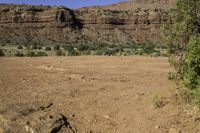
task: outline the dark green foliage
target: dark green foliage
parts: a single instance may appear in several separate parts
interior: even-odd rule
[[[87,44],[81,44],[77,46],[77,50],[80,51],[85,51],[89,50],[89,45]]]
[[[187,88],[193,89],[200,88],[200,37],[196,39],[192,39],[188,44],[186,50],[186,54],[185,59],[182,66],[183,74],[183,79],[185,84]]]
[[[31,57],[36,57],[38,55],[33,51],[31,50],[27,52],[26,55],[26,56]]]
[[[37,49],[39,50],[43,49],[42,45],[38,45]]]
[[[45,49],[47,51],[51,51],[53,49],[49,46],[46,46]]]
[[[0,56],[5,56],[5,54],[3,50],[1,48],[0,50]]]
[[[30,50],[30,51],[27,52],[26,56],[31,57],[35,57],[44,56],[48,56],[47,53],[43,52],[45,51],[40,51],[38,52]]]
[[[65,44],[63,47],[65,50],[70,51],[74,50],[74,46],[71,44]]]
[[[87,45],[89,45],[89,49],[88,50],[94,51],[103,49],[104,48],[108,46],[108,44],[96,42],[97,43],[91,43]]]
[[[65,52],[61,50],[57,50],[56,53],[57,56],[65,56]]]
[[[190,39],[198,37],[200,34],[200,15],[199,17],[200,11],[200,1],[198,0],[176,0],[176,5],[172,8],[172,12],[171,15],[173,19],[173,24],[169,23],[164,25],[164,33],[163,31],[165,41],[168,45],[168,51],[170,59],[171,64],[174,65],[177,74],[179,79],[183,79],[182,71],[181,66],[183,64],[186,50],[186,47]]]
[[[143,49],[144,53],[148,54],[152,54],[152,53],[156,52],[155,49],[156,45],[155,47],[155,44],[151,43],[147,43],[145,44],[141,44],[141,49]]]
[[[200,15],[199,17],[200,11],[200,1],[198,0],[177,0],[176,5],[172,11],[173,19],[174,23],[170,26],[169,25],[165,26],[166,39],[169,47],[168,52],[170,56],[169,60],[170,60],[171,64],[175,67],[176,72],[176,76],[175,77],[180,80],[183,80],[184,84],[188,89],[191,93],[193,97],[195,102],[200,106]]]
[[[42,49],[43,44],[42,44],[39,42],[33,42],[32,47],[32,49],[37,50],[37,49],[40,50]]]
[[[37,48],[37,43],[33,43],[32,48],[32,49],[36,50]]]
[[[15,56],[19,57],[23,57],[24,55],[22,52],[18,51],[15,53]]]
[[[22,45],[18,45],[17,48],[18,49],[23,49],[23,46]]]
[[[57,44],[53,46],[53,49],[56,50],[60,50],[60,45]]]
[[[68,56],[79,56],[81,54],[75,50],[70,50],[72,51],[68,51]]]
[[[43,51],[40,51],[36,53],[38,57],[39,56],[48,56],[48,54],[47,53]]]

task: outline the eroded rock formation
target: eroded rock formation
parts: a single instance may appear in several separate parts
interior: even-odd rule
[[[160,26],[164,23],[173,23],[168,13],[168,9],[162,8],[164,9],[152,8],[152,2],[151,4],[151,8],[147,9],[148,8],[135,8],[127,10],[117,10],[118,6],[114,5],[113,6],[81,8],[79,9],[73,10],[63,7],[34,6],[26,5],[0,5],[0,39],[7,38],[14,40],[28,36],[32,36],[41,40],[45,41],[68,42],[78,42],[88,40],[92,41],[113,42],[130,42],[128,41],[144,42],[151,41],[149,42],[159,43],[161,42],[160,35]]]

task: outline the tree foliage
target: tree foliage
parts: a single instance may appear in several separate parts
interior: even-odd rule
[[[171,62],[174,66],[177,72],[179,78],[182,79],[183,77],[183,72],[181,68],[181,66],[183,63],[185,59],[185,54],[187,45],[190,39],[198,37],[200,33],[200,1],[198,0],[177,0],[176,3],[172,9],[170,14],[173,20],[173,24],[167,24],[163,27],[165,27],[165,33],[164,33],[167,41],[168,47],[168,52],[170,56],[170,60]]]
[[[169,58],[171,62],[174,66],[176,70],[178,79],[183,80],[184,85],[189,89],[193,97],[195,102],[200,106],[200,0],[177,0],[175,5],[172,10],[171,15],[173,19],[173,24],[171,25],[165,25],[165,32],[168,45],[168,52],[170,56],[170,58]]]

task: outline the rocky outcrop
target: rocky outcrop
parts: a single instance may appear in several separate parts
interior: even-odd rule
[[[116,34],[116,30],[120,31],[123,36],[127,36],[125,37],[130,39],[128,40],[133,40],[137,42],[144,42],[149,41],[157,43],[161,42],[160,41],[160,28],[163,23],[172,23],[172,21],[167,11],[159,9],[151,10],[140,10],[140,9],[132,11],[122,11],[106,9],[98,8],[94,9],[88,8],[84,8],[77,11],[76,10],[76,15],[80,20],[83,25],[83,29],[86,29],[91,31],[95,29],[94,33],[92,35],[94,36],[96,30],[96,32],[98,31],[100,35],[98,36],[97,34],[97,38],[106,37],[111,39],[116,39],[115,34]],[[119,40],[121,40],[124,38],[121,36],[119,36]],[[96,37],[92,37],[90,38],[94,38]],[[106,35],[101,35],[104,34]]]
[[[12,37],[19,36],[32,36],[37,37],[43,40],[62,41],[66,41],[69,35],[72,30],[80,27],[78,20],[77,20],[73,11],[67,8],[61,7],[49,7],[37,6],[17,5],[1,5],[0,12],[0,28],[2,36],[8,36]]]
[[[117,5],[114,5],[112,9],[111,6],[101,7],[92,7],[84,8],[73,10],[63,7],[34,6],[26,5],[0,5],[0,40],[4,38],[8,38],[12,40],[16,40],[24,37],[31,36],[39,39],[45,41],[68,42],[94,41],[107,42],[117,42],[121,43],[134,41],[139,42],[144,42],[151,41],[149,42],[159,43],[161,42],[160,35],[160,26],[164,23],[172,23],[171,19],[168,14],[168,9],[151,9],[139,9],[139,8],[132,10],[116,10]]]

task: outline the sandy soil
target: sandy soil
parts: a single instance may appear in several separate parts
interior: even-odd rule
[[[200,118],[193,107],[188,106],[174,102],[171,92],[176,86],[172,81],[167,80],[167,74],[171,69],[166,58],[138,57],[110,57],[84,56],[82,57],[53,57],[31,58],[7,58],[9,57],[0,58],[0,133],[65,133],[156,133],[176,133],[180,131],[187,133],[194,133],[200,132],[200,128],[199,124]],[[165,99],[165,105],[161,107],[156,107],[154,98],[162,95]]]

